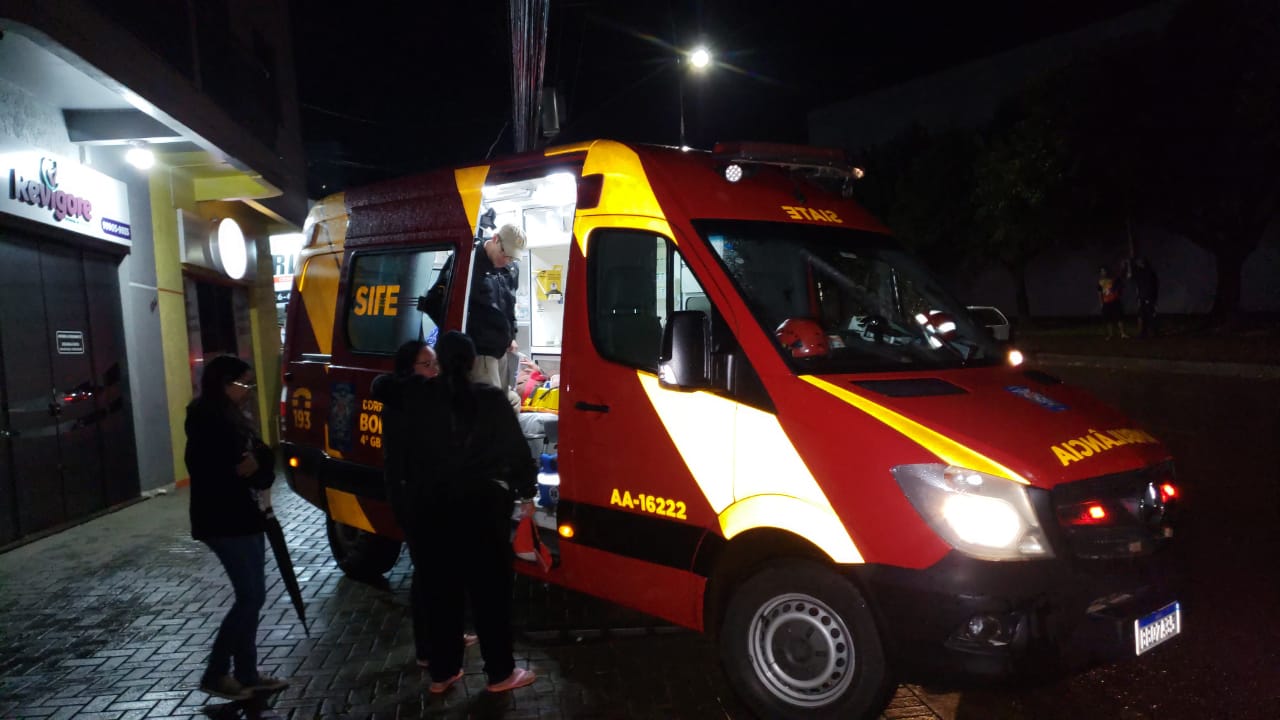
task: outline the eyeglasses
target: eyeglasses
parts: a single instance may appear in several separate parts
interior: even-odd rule
[[[238,381],[232,381],[231,384],[237,386],[246,390],[252,390],[256,389],[257,385],[256,383],[246,383]]]

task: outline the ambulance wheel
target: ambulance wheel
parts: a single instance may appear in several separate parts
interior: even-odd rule
[[[346,525],[329,518],[327,522],[328,536],[331,552],[337,564],[344,573],[354,578],[367,579],[382,576],[394,566],[401,552],[401,542],[376,535],[357,528]]]
[[[854,584],[818,562],[798,559],[769,565],[747,578],[733,593],[725,613],[719,639],[721,660],[732,687],[763,718],[853,718],[874,717],[886,706],[892,689],[881,639],[865,598]]]

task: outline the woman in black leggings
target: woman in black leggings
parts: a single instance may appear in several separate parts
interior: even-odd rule
[[[490,692],[502,692],[531,684],[537,676],[527,669],[515,667],[511,626],[513,558],[510,540],[513,501],[521,498],[524,513],[532,512],[536,485],[536,466],[504,391],[469,380],[476,350],[468,336],[450,331],[436,345],[441,375],[423,384],[424,398],[408,403],[412,432],[432,461],[413,463],[422,491],[419,507],[426,557],[433,578],[426,591],[429,620],[431,693],[444,693],[462,677],[463,625],[466,596],[470,598]]]
[[[205,365],[201,381],[201,395],[187,407],[185,461],[190,478],[190,515],[193,537],[209,546],[224,566],[235,594],[235,601],[220,624],[199,689],[223,699],[244,700],[257,691],[274,691],[288,686],[286,681],[258,673],[256,638],[260,611],[265,599],[264,555],[265,551],[264,519],[257,500],[257,491],[267,491],[275,478],[270,451],[263,445],[241,408],[256,387],[251,366],[235,356],[217,356]]]

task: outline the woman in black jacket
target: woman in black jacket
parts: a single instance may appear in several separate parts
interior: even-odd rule
[[[260,611],[265,599],[264,555],[265,551],[264,522],[256,492],[268,490],[274,479],[270,450],[261,443],[241,408],[256,386],[251,366],[237,357],[226,355],[213,358],[203,369],[200,396],[187,407],[185,461],[190,478],[190,515],[193,537],[209,546],[224,566],[235,592],[235,601],[224,618],[215,639],[200,689],[208,694],[231,700],[247,699],[256,691],[272,691],[288,686],[286,682],[257,672],[256,636]]]
[[[504,391],[488,385],[472,383],[468,377],[476,357],[475,347],[467,336],[451,330],[435,345],[442,375],[423,384],[424,396],[408,405],[412,436],[432,460],[410,464],[422,489],[420,507],[428,561],[434,577],[426,592],[429,614],[431,694],[444,693],[462,677],[464,597],[470,595],[489,691],[502,692],[533,683],[537,675],[514,664],[511,624],[513,557],[510,539],[513,499],[523,499],[523,512],[532,512],[537,468]]]

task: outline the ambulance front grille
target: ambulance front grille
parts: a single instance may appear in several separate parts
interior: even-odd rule
[[[1164,546],[1172,538],[1176,501],[1163,499],[1159,487],[1173,478],[1173,463],[1163,463],[1140,470],[1098,477],[1061,485],[1051,491],[1052,502],[1065,543],[1075,557],[1089,559],[1112,559],[1147,555]],[[1091,512],[1102,516],[1093,517]]]

